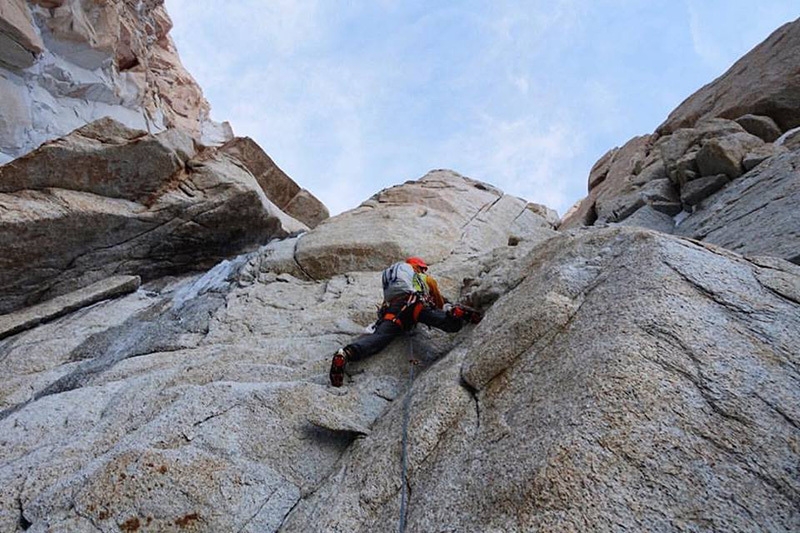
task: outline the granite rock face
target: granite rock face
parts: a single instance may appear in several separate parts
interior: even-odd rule
[[[231,126],[210,121],[209,106],[199,87],[182,65],[169,34],[172,24],[161,0],[76,0],[42,1],[6,0],[0,8],[0,97],[4,112],[0,122],[0,163],[25,154],[43,143],[105,116],[111,117],[129,127],[155,133],[171,128],[182,130],[207,146],[222,144],[233,137]]]
[[[770,158],[740,178],[729,183],[719,192],[704,202],[703,207],[682,221],[675,229],[675,233],[725,247],[744,255],[772,255],[800,264],[800,212],[796,207],[800,201],[800,152],[793,152]]]
[[[798,129],[792,128],[792,63],[796,23],[778,31],[729,77],[740,84],[780,59],[785,77],[744,106],[724,102],[742,88],[717,84],[720,109],[687,102],[676,127],[636,138],[603,156],[589,174],[589,195],[559,223],[555,212],[446,169],[380,192],[350,212],[329,219],[323,205],[292,181],[250,139],[234,139],[217,150],[197,142],[196,122],[150,134],[109,119],[94,122],[0,168],[0,314],[42,301],[0,319],[0,531],[238,531],[242,532],[395,531],[403,521],[407,531],[799,531],[800,516],[800,269]],[[161,1],[9,0],[0,11],[0,63],[16,74],[0,76],[4,131],[27,131],[38,119],[28,111],[22,79],[57,60],[74,81],[78,72],[147,72],[147,93],[160,102],[154,110],[132,98],[152,127],[164,104],[191,117],[202,106],[165,78],[148,74],[170,64],[152,44],[169,38]],[[382,268],[411,254],[425,257],[447,300],[467,303],[485,312],[484,320],[453,335],[420,326],[373,357],[348,365],[344,388],[327,384],[331,354],[374,323]],[[105,82],[70,90],[104,99]]]
[[[207,269],[229,255],[253,249],[273,239],[307,230],[307,226],[284,213],[272,203],[257,180],[238,163],[224,153],[208,149],[199,154],[191,137],[175,129],[153,135],[125,127],[109,119],[103,119],[78,130],[0,168],[0,243],[4,252],[0,258],[0,314],[65,293],[112,275],[129,274],[148,280],[172,273]]]
[[[451,172],[440,171],[383,192],[350,213],[331,218],[302,236],[273,241],[255,252],[223,261],[204,274],[148,281],[136,293],[88,307],[0,341],[0,366],[6,378],[0,386],[0,530],[51,530],[344,531],[392,531],[400,520],[403,421],[407,404],[408,530],[509,531],[602,529],[667,530],[676,525],[696,531],[747,530],[795,531],[800,524],[799,413],[800,269],[791,263],[770,257],[745,258],[724,249],[636,228],[553,230],[548,211]],[[349,365],[345,388],[331,389],[327,375],[331,354],[373,322],[380,297],[380,269],[412,250],[426,257],[448,300],[468,302],[486,311],[484,321],[452,335],[421,327],[370,359]],[[325,253],[315,235],[359,235],[382,218],[400,252],[393,257],[366,239],[358,244],[362,269],[340,272],[343,262],[304,262],[300,250],[305,239]],[[404,226],[425,226],[428,215],[444,221],[443,246],[418,251],[419,237]],[[421,360],[410,382],[409,356]]]
[[[66,530],[132,528],[170,529],[181,523],[203,531],[276,531],[297,502],[317,489],[353,440],[371,432],[372,426],[405,389],[407,342],[398,342],[380,356],[350,368],[347,389],[331,390],[326,383],[330,354],[374,320],[374,303],[380,296],[380,271],[346,272],[315,281],[305,278],[294,256],[297,237],[273,242],[257,252],[220,263],[202,276],[151,281],[130,296],[96,305],[0,341],[0,361],[8,377],[0,388],[0,426],[16,427],[21,431],[1,440],[8,462],[0,463],[1,487],[0,529],[12,529],[28,523],[32,531],[49,528]],[[495,214],[455,232],[451,238],[453,253],[432,268],[451,301],[474,294],[489,303],[484,275],[495,267],[512,268],[530,250],[558,234],[542,214],[554,216],[540,207]],[[467,330],[456,336],[420,329],[413,338],[415,355],[429,366],[469,334]],[[479,183],[448,173],[449,188],[439,182],[442,197],[463,205]],[[401,187],[392,194],[413,204],[420,181]],[[494,251],[483,250],[494,231],[504,231],[504,242]],[[348,226],[356,217],[341,217],[338,222]],[[506,197],[492,188],[495,201]],[[513,232],[516,238],[510,246],[506,234]],[[35,465],[36,475],[24,474]]]
[[[798,268],[779,259],[760,265],[727,252],[639,230],[593,230],[548,240],[522,261],[523,280],[497,301],[470,337],[414,382],[408,426],[409,493],[407,522],[409,531],[435,531],[445,526],[457,531],[616,530],[670,530],[678,523],[690,530],[793,530],[800,522],[797,504],[800,476],[797,468],[798,414],[792,405],[798,400],[796,364],[800,318],[797,296]],[[304,531],[315,528],[333,531],[390,531],[400,519],[402,404],[395,403],[367,436],[351,445],[325,484],[296,508],[280,531]]]

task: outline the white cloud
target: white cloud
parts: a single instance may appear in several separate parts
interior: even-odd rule
[[[526,76],[513,76],[512,74],[511,79],[512,84],[518,89],[521,94],[526,95],[528,94],[530,88],[530,84]]]

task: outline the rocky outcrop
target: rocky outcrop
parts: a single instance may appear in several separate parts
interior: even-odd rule
[[[694,127],[701,119],[717,117],[733,119],[749,114],[766,116],[773,120],[783,132],[800,125],[800,20],[784,25],[738,61],[720,77],[691,96],[672,112],[667,119],[657,130],[658,135],[669,135],[681,128]]]
[[[800,96],[796,82],[800,72],[800,56],[793,45],[800,35],[800,20],[783,27],[738,62],[723,76],[685,101],[654,134],[632,139],[622,147],[609,151],[591,170],[588,181],[589,195],[564,216],[560,228],[565,230],[582,226],[615,224],[636,225],[704,240],[746,253],[770,254],[796,262],[800,242],[796,229],[800,220],[791,211],[779,207],[762,209],[767,203],[755,199],[753,191],[761,191],[779,205],[800,201],[800,189],[791,162],[798,147],[791,141],[794,130],[786,131],[800,121]],[[737,213],[723,216],[728,209]],[[743,217],[739,224],[733,216]]]
[[[0,8],[0,99],[3,103],[3,115],[0,119],[0,163],[27,153],[45,141],[56,138],[97,119],[109,116],[129,127],[156,133],[170,128],[182,130],[207,146],[221,144],[233,137],[230,125],[214,123],[209,117],[209,106],[196,83],[183,67],[168,33],[172,25],[161,0],[146,1],[132,0],[89,1],[79,0],[37,1],[7,0]]]
[[[304,231],[308,227],[281,211],[271,202],[256,179],[235,160],[220,152],[208,149],[199,154],[191,137],[175,129],[155,135],[129,129],[107,118],[80,129],[0,168],[0,246],[5,251],[0,259],[0,314],[77,289],[111,275],[125,274],[140,275],[145,281],[168,274],[209,268],[226,256],[252,249],[273,239]]]
[[[405,400],[408,396],[408,531],[437,530],[443,523],[458,531],[617,528],[659,531],[679,522],[688,529],[794,531],[800,523],[796,441],[800,438],[796,354],[800,353],[800,270],[789,262],[767,258],[745,259],[727,251],[641,230],[623,228],[562,233],[543,241],[534,235],[478,255],[453,254],[430,268],[445,286],[462,288],[446,295],[487,302],[484,321],[453,336],[423,329],[352,368],[344,390],[326,386],[330,353],[373,321],[373,303],[380,295],[379,272],[351,272],[308,282],[268,267],[275,253],[259,253],[224,262],[203,276],[148,285],[135,294],[60,319],[0,342],[4,372],[0,429],[6,460],[0,467],[1,528],[57,529],[176,528],[180,523],[201,531],[391,531],[400,519],[402,432]],[[406,358],[410,347],[422,363],[410,388]],[[456,249],[473,248],[467,233]]]
[[[221,152],[237,159],[256,179],[267,195],[276,206],[288,214],[312,228],[317,226],[320,222],[329,217],[329,213],[326,207],[309,192],[301,188],[279,168],[267,154],[251,138],[234,138],[220,148]]]
[[[151,134],[102,119],[0,168],[0,313],[82,288],[0,319],[0,531],[394,531],[402,521],[408,531],[799,531],[800,527],[800,268],[799,245],[798,129],[786,131],[793,115],[754,105],[723,119],[708,110],[678,127],[634,139],[604,156],[589,173],[589,195],[559,225],[555,212],[447,170],[433,171],[421,179],[382,191],[352,211],[324,220],[324,206],[294,183],[249,139],[237,139],[218,149],[204,148],[179,128]],[[374,322],[382,268],[408,255],[424,256],[448,301],[463,301],[486,312],[483,321],[450,335],[420,326],[376,356],[349,365],[344,389],[328,386],[330,355]],[[132,1],[37,0],[32,28],[45,29],[42,53],[17,33],[2,53],[47,57],[58,34],[92,45],[68,49],[74,64],[90,65],[101,56],[135,71],[139,48],[102,38]],[[136,17],[146,14],[147,36],[167,35],[157,0],[137,4]],[[0,11],[0,39],[10,39],[5,25],[15,1]],[[0,124],[17,124],[12,106]],[[770,38],[773,57],[789,58]],[[776,102],[793,92],[772,87]],[[792,43],[795,22],[781,39]]]
[[[781,135],[781,130],[777,125],[774,120],[769,117],[749,114],[740,117],[736,120],[747,132],[757,136],[767,143],[775,142]]]
[[[742,177],[730,183],[721,191],[704,203],[703,207],[681,222],[675,229],[675,233],[725,247],[745,255],[773,255],[800,264],[800,212],[795,208],[800,200],[800,177],[797,170],[800,166],[800,152],[792,152],[767,160]]]

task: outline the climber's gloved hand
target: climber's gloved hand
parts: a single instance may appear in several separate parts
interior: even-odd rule
[[[451,316],[475,324],[479,323],[482,319],[482,314],[476,310],[462,304],[446,304],[445,309]]]

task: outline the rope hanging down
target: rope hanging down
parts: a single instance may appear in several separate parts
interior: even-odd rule
[[[401,496],[399,533],[404,533],[406,525],[407,513],[407,501],[410,496],[410,487],[408,481],[408,458],[407,454],[408,434],[408,427],[410,407],[410,402],[412,394],[412,386],[414,378],[414,370],[418,361],[414,358],[412,337],[409,333],[408,337],[408,355],[410,366],[408,388],[404,402],[403,422],[402,431],[402,451]]]

